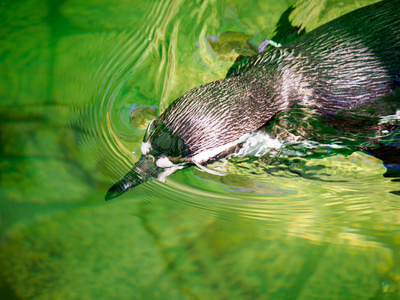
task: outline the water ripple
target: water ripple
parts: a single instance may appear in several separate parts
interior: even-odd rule
[[[133,200],[136,192],[144,193],[150,203],[184,214],[191,208],[209,215],[216,215],[233,220],[238,218],[264,220],[271,230],[277,228],[294,235],[303,234],[319,239],[335,236],[340,228],[355,227],[376,215],[376,224],[387,218],[394,218],[392,211],[376,204],[378,200],[398,211],[397,196],[388,194],[389,190],[396,190],[395,183],[382,177],[385,170],[380,161],[356,151],[354,146],[370,141],[373,136],[348,135],[340,137],[335,130],[323,131],[329,126],[302,108],[291,114],[283,114],[267,130],[270,137],[264,138],[262,148],[257,148],[256,142],[245,147],[239,157],[216,162],[200,170],[194,167],[180,171],[167,178],[167,183],[153,181],[128,194]],[[79,139],[80,147],[91,153],[99,171],[111,178],[109,184],[115,181],[131,168],[138,157],[144,130],[129,123],[129,109],[133,103],[137,106],[156,106],[161,112],[176,98],[192,87],[223,77],[232,62],[220,59],[209,49],[205,36],[221,34],[221,28],[234,19],[231,10],[227,14],[230,20],[224,19],[222,10],[215,12],[215,8],[223,4],[215,0],[203,1],[200,5],[177,0],[149,3],[144,19],[132,27],[116,33],[113,41],[107,40],[101,41],[106,45],[98,67],[91,77],[93,92],[87,106],[77,108],[72,125],[80,131]],[[264,144],[272,142],[277,148],[273,151]],[[214,175],[206,169],[217,172],[225,172],[225,176]],[[325,227],[321,232],[317,232],[318,225],[323,223]],[[243,24],[237,23],[232,27],[246,29]],[[370,198],[371,185],[374,186],[374,199]]]

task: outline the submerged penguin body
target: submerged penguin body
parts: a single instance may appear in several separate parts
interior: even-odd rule
[[[357,10],[330,22],[314,30],[291,43],[243,60],[234,64],[229,71],[226,78],[194,88],[173,102],[158,119],[153,121],[149,126],[142,145],[142,156],[131,171],[111,188],[106,195],[107,200],[115,197],[144,181],[154,178],[162,180],[176,170],[191,164],[202,164],[214,158],[230,152],[244,142],[249,134],[260,129],[278,113],[295,105],[311,107],[320,115],[333,115],[340,110],[346,110],[389,93],[395,89],[399,82],[400,74],[400,0],[392,0],[378,3]]]

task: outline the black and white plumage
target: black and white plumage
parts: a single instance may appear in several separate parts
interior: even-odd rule
[[[194,88],[173,102],[158,119],[150,124],[142,145],[142,156],[133,169],[107,192],[106,199],[111,199],[144,181],[154,178],[164,179],[175,170],[191,164],[202,164],[233,149],[245,141],[247,135],[260,129],[278,113],[294,105],[309,106],[322,115],[333,115],[340,110],[346,110],[392,92],[399,83],[400,73],[400,0],[386,0],[351,12],[312,31],[289,44],[262,53],[234,64],[229,71],[226,78]]]

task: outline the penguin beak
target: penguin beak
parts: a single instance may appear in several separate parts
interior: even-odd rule
[[[139,185],[152,179],[153,178],[157,178],[158,174],[164,170],[156,166],[154,157],[151,155],[142,155],[138,161],[135,165],[130,171],[109,189],[105,197],[106,202],[121,195],[127,191]]]

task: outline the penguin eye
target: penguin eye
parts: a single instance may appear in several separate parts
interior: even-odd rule
[[[167,129],[165,125],[161,122],[154,122],[154,119],[149,125],[145,136],[143,140],[142,147],[142,155],[150,154],[158,157],[164,155],[175,157],[182,156],[188,156],[190,152],[189,148],[185,146],[183,140],[173,133]]]

